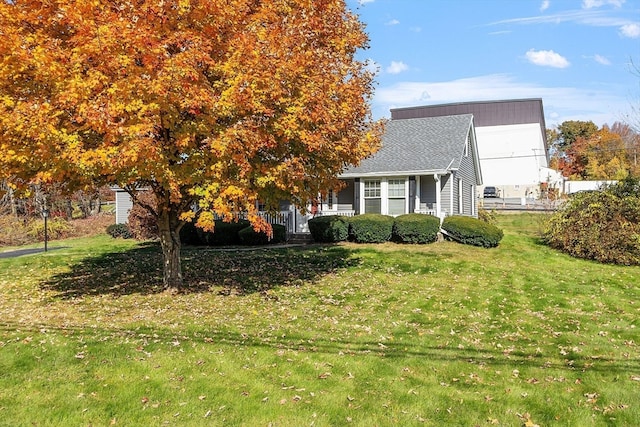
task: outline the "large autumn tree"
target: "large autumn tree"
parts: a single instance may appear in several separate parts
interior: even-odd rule
[[[184,222],[194,219],[194,204],[204,211],[197,220],[202,227],[213,227],[212,211],[230,220],[240,212],[246,213],[256,229],[270,230],[256,213],[257,201],[274,208],[280,200],[289,199],[302,206],[322,192],[340,186],[336,176],[345,168],[373,153],[379,144],[381,125],[372,121],[368,102],[372,93],[373,74],[354,55],[369,42],[362,25],[342,0],[8,0],[0,1],[0,176],[18,186],[23,183],[65,182],[69,188],[99,182],[119,185],[135,196],[139,188],[151,189],[157,200],[156,212],[164,261],[164,286],[173,288],[182,286],[179,231]]]

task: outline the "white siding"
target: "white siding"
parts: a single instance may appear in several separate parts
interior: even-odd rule
[[[124,224],[128,222],[128,218],[129,212],[133,205],[132,200],[129,194],[122,190],[115,190],[116,206],[116,218],[115,220],[116,224]]]
[[[539,169],[548,166],[545,153],[543,136],[541,132],[539,123],[501,126],[476,127],[477,142],[484,184],[493,186],[508,185],[527,185],[539,183]]]

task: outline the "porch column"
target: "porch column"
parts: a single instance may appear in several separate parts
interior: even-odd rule
[[[441,195],[440,180],[441,178],[439,174],[435,174],[433,175],[435,183],[436,204],[435,209],[437,217],[441,217]]]
[[[354,181],[354,199],[353,206],[354,212],[356,215],[360,214],[360,178],[355,178]]]
[[[408,213],[414,213],[416,205],[416,176],[409,176],[409,196]]]

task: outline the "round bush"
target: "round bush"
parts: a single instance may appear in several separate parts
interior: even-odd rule
[[[195,246],[203,244],[200,239],[199,232],[200,230],[196,226],[194,221],[192,222],[186,222],[182,227],[179,234],[181,243],[187,245],[191,245]]]
[[[273,236],[270,240],[266,233],[262,232],[256,232],[253,228],[253,226],[248,226],[238,232],[238,234],[241,244],[246,245],[261,245],[282,243],[286,241],[286,227],[278,224],[272,224]]]
[[[379,214],[364,214],[349,218],[349,234],[351,239],[358,243],[380,243],[389,241],[392,235],[394,219],[393,217]]]
[[[325,243],[333,243],[347,240],[349,233],[349,224],[345,216],[332,215],[330,216],[322,216],[313,218],[308,221],[309,229],[314,241]]]
[[[413,243],[422,244],[435,242],[437,239],[437,235],[440,229],[440,220],[436,216],[412,213],[403,215],[396,217],[393,226],[393,240],[402,243]]]
[[[616,187],[609,188],[604,191],[584,192],[576,194],[568,201],[550,219],[546,225],[544,239],[549,246],[563,251],[575,257],[594,260],[601,262],[628,265],[640,265],[640,196],[625,190],[626,183],[622,182]]]
[[[214,224],[214,229],[212,232],[203,230],[199,228],[195,228],[201,244],[211,246],[220,246],[239,245],[243,243],[240,238],[239,233],[242,230],[250,226],[250,222],[246,220],[242,220],[227,222],[220,220],[216,220]]]
[[[445,218],[442,224],[442,228],[447,234],[447,235],[455,240],[465,244],[489,248],[498,246],[503,236],[502,230],[493,225],[473,217],[461,216],[451,216]]]
[[[130,231],[128,225],[124,224],[110,224],[106,229],[107,234],[114,238],[121,238],[126,239],[133,238],[133,234]]]

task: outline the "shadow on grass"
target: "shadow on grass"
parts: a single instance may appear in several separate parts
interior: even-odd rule
[[[356,338],[348,339],[337,337],[299,335],[279,332],[251,334],[227,330],[170,331],[165,329],[140,327],[134,330],[115,328],[89,328],[77,326],[69,326],[35,325],[27,326],[9,321],[1,321],[0,326],[0,335],[12,333],[16,331],[38,333],[63,333],[65,337],[79,339],[85,346],[100,345],[110,342],[119,343],[125,341],[130,344],[138,340],[149,352],[164,351],[168,348],[177,348],[181,345],[190,348],[200,348],[207,345],[218,350],[224,347],[233,349],[230,354],[240,349],[264,349],[275,352],[279,356],[284,356],[285,352],[306,353],[330,356],[373,357],[390,360],[402,360],[410,358],[420,358],[430,362],[463,362],[473,365],[498,367],[542,369],[552,374],[553,370],[562,370],[580,375],[588,371],[627,376],[640,368],[640,361],[632,358],[607,356],[595,358],[585,355],[576,355],[561,358],[540,354],[534,348],[529,352],[511,352],[507,354],[499,349],[467,347],[463,348],[453,345],[426,345],[418,340],[399,343]]]
[[[276,287],[300,285],[347,267],[357,265],[360,261],[354,257],[349,249],[338,246],[314,246],[278,248],[263,247],[252,250],[218,250],[211,248],[183,247],[181,256],[184,281],[183,293],[207,292],[217,288],[222,295],[264,292]],[[120,296],[132,294],[152,294],[164,291],[162,280],[162,255],[158,244],[149,243],[121,253],[109,253],[87,258],[72,266],[70,271],[56,275],[41,285],[45,289],[58,292],[58,298],[69,299],[95,295],[107,295]]]

